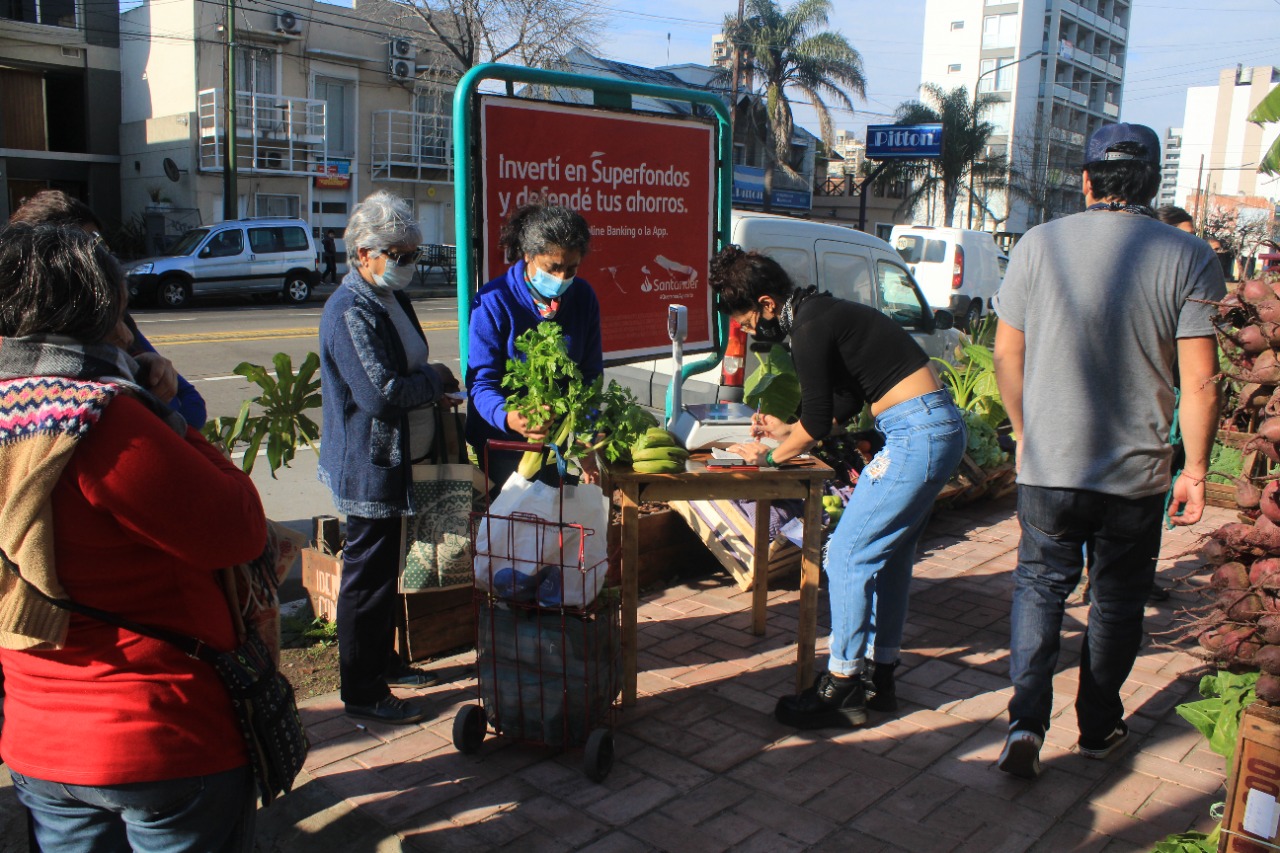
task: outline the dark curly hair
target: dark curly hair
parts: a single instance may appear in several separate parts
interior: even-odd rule
[[[39,192],[26,200],[10,217],[9,222],[13,224],[20,222],[39,224],[82,227],[88,225],[100,232],[104,230],[101,222],[88,205],[60,190],[47,189]]]
[[[738,314],[755,308],[761,296],[771,296],[779,305],[789,298],[795,286],[785,271],[774,259],[753,250],[748,252],[736,245],[729,245],[711,259],[709,281],[711,289],[716,295],[716,309],[722,314]]]
[[[538,203],[519,207],[502,227],[499,240],[506,262],[512,263],[526,256],[535,256],[545,254],[554,248],[570,251],[576,251],[585,256],[588,252],[591,236],[587,222],[579,213],[567,207]]]
[[[90,236],[78,227],[19,222],[0,229],[0,337],[21,337],[40,334],[66,335],[85,343],[98,343],[105,339],[121,318],[125,300],[122,269],[98,238]]]

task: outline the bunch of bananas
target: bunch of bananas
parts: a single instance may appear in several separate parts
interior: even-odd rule
[[[632,466],[635,471],[643,473],[679,473],[685,471],[685,461],[689,455],[688,451],[679,445],[675,437],[664,428],[651,428],[641,435],[631,449]]]

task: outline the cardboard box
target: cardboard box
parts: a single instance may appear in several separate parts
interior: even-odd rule
[[[316,616],[332,621],[336,620],[336,607],[341,575],[341,557],[328,554],[314,548],[303,548],[302,553],[302,583],[307,592]]]
[[[1258,702],[1247,708],[1241,718],[1234,763],[1231,769],[1219,851],[1234,853],[1273,853],[1280,837],[1277,825],[1280,820],[1280,805],[1276,802],[1280,791],[1280,710]]]

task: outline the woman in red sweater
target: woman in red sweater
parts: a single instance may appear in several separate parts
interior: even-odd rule
[[[0,578],[0,660],[7,680],[0,754],[10,771],[19,799],[31,812],[39,846],[48,851],[235,851],[252,849],[255,786],[229,697],[214,669],[163,642],[50,606],[32,588],[143,623],[195,636],[216,649],[234,648],[237,636],[217,570],[255,558],[263,550],[267,527],[253,483],[167,407],[129,380],[133,366],[120,350],[101,343],[123,313],[125,294],[118,266],[96,241],[77,229],[16,224],[0,232],[0,546],[21,573],[20,580],[8,566]]]

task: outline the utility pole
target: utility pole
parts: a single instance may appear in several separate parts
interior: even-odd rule
[[[235,0],[226,0],[227,19],[226,24],[226,37],[227,37],[224,74],[225,78],[223,185],[223,220],[227,221],[239,218],[238,203],[236,134],[237,111],[236,106],[235,39]]]
[[[1202,206],[1207,210],[1202,188],[1202,184],[1204,175],[1204,161],[1205,157],[1202,153],[1200,160],[1196,188],[1196,203],[1193,218],[1195,222],[1198,235],[1203,236],[1204,227],[1200,220],[1200,214]]]

